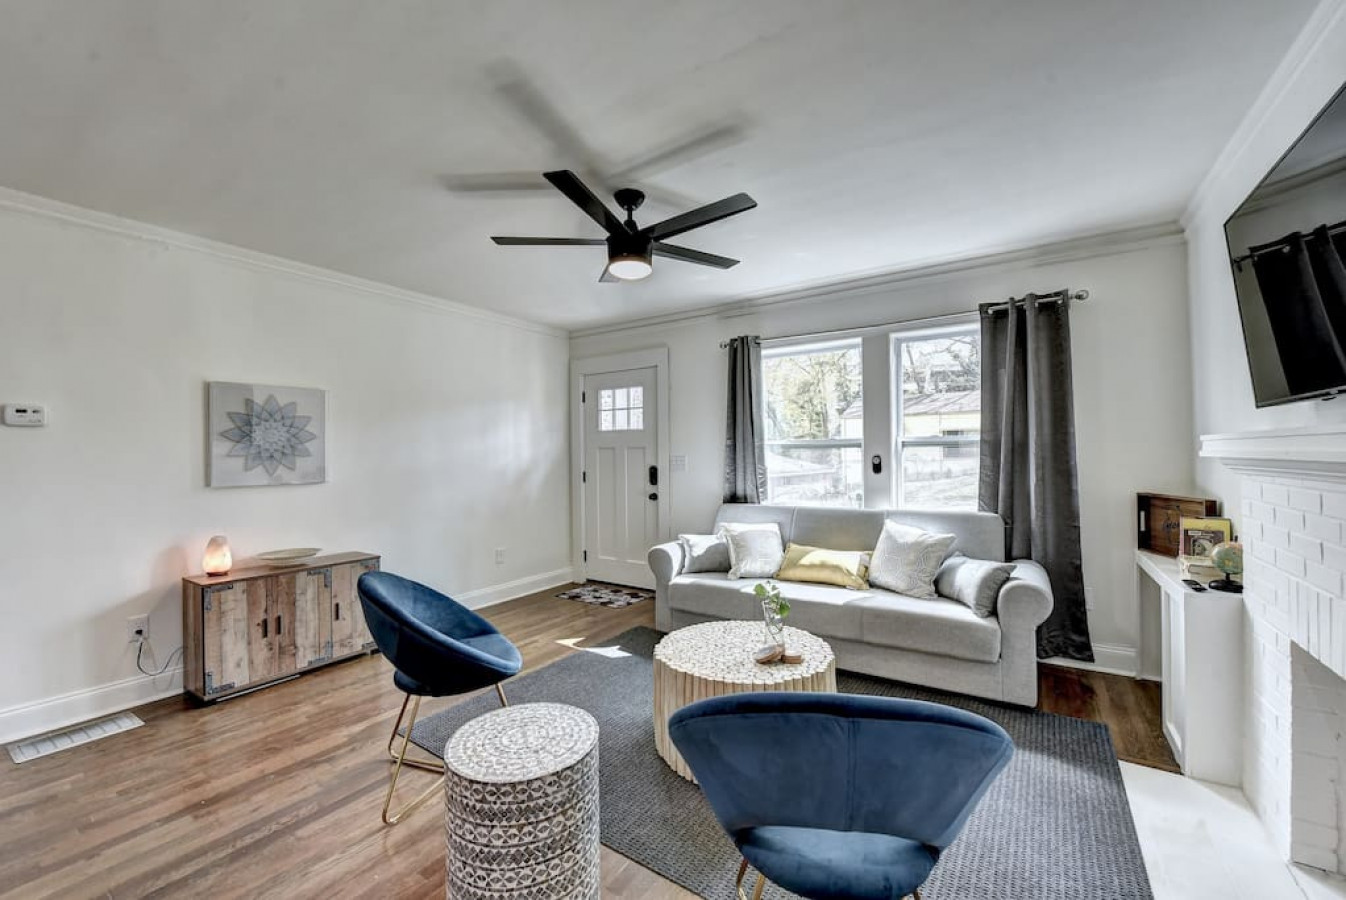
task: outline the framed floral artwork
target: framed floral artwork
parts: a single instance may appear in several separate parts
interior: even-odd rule
[[[325,445],[326,392],[318,389],[228,382],[209,382],[208,387],[207,484],[211,487],[233,487],[320,483],[326,481]]]

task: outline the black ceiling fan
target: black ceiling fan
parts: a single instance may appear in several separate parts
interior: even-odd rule
[[[723,269],[738,265],[738,260],[665,243],[665,239],[755,208],[757,203],[744,192],[640,229],[633,218],[634,212],[645,200],[644,192],[630,188],[615,190],[614,199],[627,215],[623,222],[570,170],[545,172],[543,176],[604,229],[608,236],[604,239],[593,238],[491,237],[496,244],[508,246],[608,246],[608,262],[599,281],[638,280],[652,273],[652,259],[655,255]]]

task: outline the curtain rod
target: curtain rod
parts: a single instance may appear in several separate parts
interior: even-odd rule
[[[1017,306],[1026,303],[1030,297],[1037,303],[1061,303],[1069,300],[1074,301],[1086,301],[1090,296],[1087,290],[1070,291],[1068,288],[1041,294],[1031,293],[1019,298],[1012,298],[1000,303],[983,304],[979,309],[984,314],[992,314],[1008,310],[1012,306]]]
[[[955,313],[917,319],[858,326],[837,329],[771,337],[766,339],[772,341],[793,340],[801,338],[823,338],[873,329],[905,327],[918,328],[953,319],[966,320],[977,313],[975,309],[964,313]],[[1051,293],[1036,295],[1039,302],[1060,302],[1068,297],[1072,300],[1083,301],[1089,299],[1089,292],[1085,290],[1072,291],[1060,290]],[[989,312],[1002,311],[1009,308],[1009,303],[1022,303],[1027,296],[1010,300],[988,308]],[[729,341],[720,341],[719,348],[726,349],[729,345]],[[757,341],[762,342],[760,336]]]
[[[1232,258],[1231,263],[1241,268],[1242,263],[1248,261],[1261,254],[1273,251],[1287,249],[1291,235],[1265,244],[1250,246],[1246,254]],[[1328,236],[1346,233],[1346,220],[1327,226]],[[1303,235],[1301,231],[1295,234]]]

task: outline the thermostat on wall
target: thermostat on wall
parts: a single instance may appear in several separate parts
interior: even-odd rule
[[[8,426],[31,427],[40,427],[46,425],[46,407],[36,404],[23,404],[4,404],[3,409],[3,424]]]

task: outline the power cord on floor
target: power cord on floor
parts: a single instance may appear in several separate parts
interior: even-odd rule
[[[136,661],[136,666],[141,673],[152,677],[156,677],[163,674],[173,665],[175,657],[180,656],[183,649],[181,646],[172,651],[163,666],[157,671],[151,671],[146,669],[142,662],[142,657],[145,646],[148,641],[142,637],[138,642]]]

